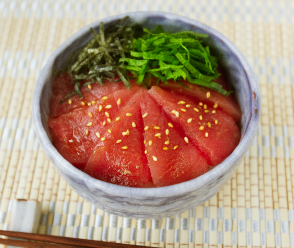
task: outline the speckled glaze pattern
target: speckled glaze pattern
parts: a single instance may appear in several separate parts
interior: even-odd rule
[[[255,136],[260,114],[260,96],[258,84],[250,67],[245,58],[232,42],[227,39],[224,35],[206,25],[186,17],[164,12],[133,12],[110,17],[95,22],[83,28],[68,39],[51,55],[41,73],[36,85],[33,100],[33,116],[36,133],[45,152],[59,173],[78,194],[101,209],[113,214],[126,217],[141,218],[158,218],[169,217],[201,204],[217,193],[233,175]],[[73,51],[87,43],[91,39],[90,26],[99,31],[99,24],[102,20],[106,26],[117,21],[128,14],[132,20],[141,24],[149,30],[159,24],[168,32],[176,32],[184,30],[191,30],[195,32],[206,33],[210,36],[207,42],[211,47],[212,52],[220,58],[220,62],[227,72],[229,81],[233,83],[238,101],[243,113],[241,122],[242,136],[240,143],[230,156],[226,158],[223,162],[205,174],[195,179],[180,184],[158,188],[131,188],[112,184],[97,180],[77,169],[64,159],[52,145],[47,124],[52,83],[53,79],[52,71],[60,68],[69,58]]]

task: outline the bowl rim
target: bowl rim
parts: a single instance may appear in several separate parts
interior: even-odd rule
[[[225,173],[236,163],[242,158],[244,149],[247,151],[253,140],[257,131],[260,114],[261,104],[259,86],[252,70],[244,55],[240,51],[230,40],[218,31],[196,20],[176,14],[158,11],[139,11],[137,12],[129,12],[107,17],[93,22],[85,26],[72,35],[53,52],[47,61],[41,72],[34,90],[33,99],[33,107],[32,109],[35,131],[45,153],[62,163],[59,165],[54,164],[55,167],[63,167],[70,172],[73,177],[83,177],[91,184],[91,188],[97,189],[111,195],[130,198],[134,197],[138,199],[166,197],[180,195],[196,190],[200,188],[211,181],[211,177],[217,178]],[[203,175],[191,180],[182,183],[156,188],[138,188],[116,185],[96,179],[83,172],[75,167],[62,157],[52,144],[42,124],[40,103],[41,99],[41,95],[47,78],[49,77],[48,72],[53,65],[56,58],[61,53],[77,39],[89,32],[90,27],[97,27],[101,21],[107,23],[127,16],[139,18],[142,17],[150,17],[161,16],[168,19],[179,20],[188,25],[192,25],[203,30],[206,33],[222,41],[236,57],[242,66],[246,75],[250,90],[252,93],[250,101],[251,111],[252,115],[244,134],[235,150],[221,163]]]

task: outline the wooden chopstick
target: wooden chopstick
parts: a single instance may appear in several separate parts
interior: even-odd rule
[[[4,244],[5,245],[22,247],[27,248],[77,248],[82,246],[72,246],[57,244],[42,243],[38,242],[28,241],[20,240],[2,239],[0,237],[0,244]],[[99,248],[104,246],[96,246],[99,247]]]
[[[90,247],[91,248],[113,248],[117,247],[120,248],[126,248],[143,247],[141,246],[133,245],[117,243],[109,242],[98,241],[83,239],[65,237],[49,235],[29,233],[18,232],[14,231],[8,231],[0,230],[0,235],[21,239],[26,239],[24,240],[6,239],[0,238],[0,244],[15,246],[34,248],[77,248],[82,247],[86,248]],[[45,242],[47,243],[40,243]]]

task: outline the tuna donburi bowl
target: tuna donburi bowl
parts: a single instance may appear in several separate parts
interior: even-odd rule
[[[136,12],[106,18],[93,23],[81,29],[67,40],[51,55],[42,71],[34,92],[33,116],[37,135],[44,150],[57,170],[82,197],[104,210],[117,215],[142,218],[158,218],[170,216],[201,204],[215,194],[233,174],[255,136],[260,110],[260,101],[258,85],[250,67],[244,57],[231,41],[218,32],[203,24],[191,19],[172,14],[159,12]],[[202,86],[193,86],[191,91],[185,83],[172,85],[148,78],[149,85],[144,88],[134,82],[140,78],[128,80],[131,86],[127,91],[124,82],[118,83],[106,82],[104,86],[89,84],[82,90],[83,98],[73,97],[67,98],[62,109],[57,103],[52,111],[52,92],[56,91],[54,72],[63,69],[75,50],[83,48],[93,37],[90,27],[98,34],[103,20],[105,30],[126,16],[129,16],[130,20],[151,31],[159,24],[167,33],[177,33],[187,31],[209,36],[205,39],[205,46],[209,46],[209,52],[218,58],[218,62],[228,82],[234,87],[237,106],[241,106],[239,114],[234,107],[223,108],[217,94],[210,90],[203,91]],[[67,130],[62,128],[65,123],[75,119],[79,112],[79,128],[81,136],[73,136],[83,140],[84,147],[83,151],[90,154],[85,163],[68,153],[67,161],[61,154],[66,147],[55,139],[66,134]],[[217,128],[226,121],[229,127],[222,137],[225,143],[219,144],[214,140],[215,134],[222,135]],[[182,170],[173,170],[170,174],[159,171],[158,163],[166,170],[170,170],[165,167],[168,163],[180,164]],[[90,136],[98,140],[93,150],[85,144]],[[194,99],[191,92],[197,92],[200,87],[202,99]],[[115,174],[118,170],[115,166],[122,163],[127,165],[120,169],[121,177]],[[125,60],[126,67],[134,69],[133,60]],[[196,132],[196,128],[201,131],[201,136],[193,138],[192,134]],[[96,100],[90,97],[97,87],[98,96]],[[95,172],[97,162],[102,165],[102,171]],[[205,148],[214,145],[218,148],[211,152]],[[194,147],[197,142],[203,147],[200,152]],[[235,141],[225,140],[230,134]],[[172,177],[181,180],[170,183]],[[193,165],[193,161],[197,161],[197,171]],[[154,185],[148,185],[151,176]],[[111,167],[111,171],[105,171],[104,167]],[[153,67],[148,72],[156,74]],[[60,115],[58,111],[68,111]],[[65,136],[74,143],[74,139]],[[175,63],[171,66],[181,66]],[[189,127],[194,123],[194,129]],[[224,116],[218,114],[224,112]],[[165,161],[161,160],[165,155]]]

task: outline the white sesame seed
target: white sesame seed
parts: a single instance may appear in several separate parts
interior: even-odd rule
[[[132,116],[132,114],[130,113],[126,113],[126,116]]]
[[[99,105],[99,112],[101,112],[103,108],[103,106],[101,105]]]
[[[187,121],[187,123],[191,123],[192,122],[192,118],[189,118]]]
[[[118,117],[117,116],[116,121],[120,120],[120,117]]]
[[[149,129],[148,125],[147,127],[146,125],[144,129],[145,131]]]
[[[143,114],[142,118],[143,116],[143,118],[147,117],[148,113],[144,113],[146,114]]]
[[[88,85],[88,87],[91,91],[91,85]]]
[[[216,110],[212,110],[212,114],[215,114],[216,112]]]
[[[201,102],[199,102],[199,106],[203,106],[203,103]]]
[[[189,141],[187,137],[184,137],[185,142],[188,143],[189,143]]]
[[[100,137],[100,133],[98,132],[96,132],[96,135],[99,139]]]
[[[148,140],[150,141],[148,143],[150,147],[152,144],[152,140]]]
[[[209,128],[211,127],[211,123],[209,121],[207,124]]]
[[[215,108],[219,107],[218,106],[217,102],[216,105],[215,103],[213,107]]]
[[[103,126],[107,125],[106,124],[106,121],[103,121]]]
[[[109,118],[107,118],[107,120],[110,124],[111,123],[111,119]]]
[[[215,124],[218,124],[218,120],[215,120]]]
[[[183,112],[186,112],[186,109],[181,108],[182,113]]]
[[[178,104],[185,104],[185,102],[183,101],[179,101]]]
[[[208,132],[206,132],[205,135],[205,137],[208,137]]]
[[[106,117],[110,117],[109,113],[106,111],[105,114]]]
[[[153,160],[156,161],[157,161],[157,158],[154,156],[152,156]]]
[[[161,133],[158,133],[153,136],[158,137],[160,138],[161,137]]]
[[[136,126],[135,122],[132,122],[132,127],[136,127]]]
[[[109,128],[108,131],[110,134],[112,132]]]
[[[127,130],[127,131],[122,133],[123,136],[129,135],[129,130]]]
[[[207,98],[210,98],[210,92],[207,92],[206,95]]]
[[[199,129],[199,130],[203,130],[204,128],[204,126],[200,126]]]
[[[81,105],[85,106],[85,102],[81,101]]]
[[[103,137],[102,136],[101,141],[105,141],[106,139],[107,138]]]
[[[72,104],[72,100],[70,99],[68,99],[68,104]]]
[[[192,105],[189,104],[187,104],[186,107],[188,108]]]
[[[200,115],[199,118],[201,121],[203,119],[202,115]]]
[[[163,147],[163,150],[168,150],[168,147]]]
[[[107,100],[109,98],[107,96],[103,96],[102,99],[103,100]]]
[[[87,114],[91,117],[93,117],[93,114],[90,112]]]
[[[121,140],[117,140],[116,143],[121,143],[123,141]]]
[[[165,131],[166,135],[169,135],[169,129],[166,129]]]
[[[131,174],[132,174],[130,171],[126,170],[124,171],[124,175]]]
[[[109,109],[113,106],[109,105],[108,105],[104,108]]]
[[[155,129],[159,130],[161,128],[157,126],[154,126],[154,130]]]
[[[123,147],[121,148],[125,150],[129,148],[127,146],[123,146]]]
[[[198,112],[200,111],[196,108],[193,109],[197,112]]]
[[[173,147],[174,150],[178,148],[177,144],[176,146]]]
[[[87,125],[88,127],[93,125],[92,121],[91,123],[90,121]]]
[[[88,135],[89,133],[88,129],[87,131],[86,129],[85,134]]]
[[[117,105],[120,105],[121,104],[121,100],[120,97],[117,101]]]

